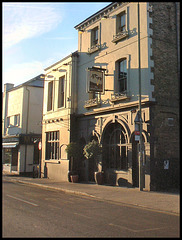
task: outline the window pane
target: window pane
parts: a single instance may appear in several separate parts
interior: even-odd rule
[[[59,155],[58,157],[59,151],[59,143],[56,142],[55,145],[55,159],[59,159]]]
[[[52,109],[52,104],[53,90],[53,82],[52,81],[48,83],[48,98],[47,107],[47,111],[53,110]]]
[[[54,140],[57,140],[57,130],[54,134]]]
[[[127,65],[126,59],[119,62],[119,80],[118,78],[119,82],[119,92],[121,92],[126,91],[127,87],[127,68],[126,63]]]
[[[96,29],[95,32],[94,36],[95,34],[94,38],[96,38],[93,40],[98,40],[98,29]]]
[[[10,126],[10,117],[7,117],[7,127]]]
[[[112,133],[110,134],[109,143],[107,149],[108,149],[107,154],[109,165],[110,168],[114,168],[122,170],[123,168],[123,170],[127,169],[127,151],[125,135],[123,128],[120,126],[116,128],[112,130],[112,128],[111,127]],[[116,125],[114,126],[116,127]]]
[[[121,169],[127,169],[127,161],[126,150],[126,146],[122,146],[121,149]]]
[[[59,80],[58,96],[58,108],[65,106],[64,105],[64,85],[65,77],[61,77]]]
[[[16,127],[17,123],[17,115],[15,115],[14,118],[14,124]]]
[[[121,27],[124,26],[125,26],[125,14],[121,16]]]
[[[47,133],[48,135],[48,141],[52,140],[51,139],[51,132]]]
[[[50,143],[46,142],[46,160],[49,160],[51,158],[51,154],[50,156],[51,152],[51,147]]]
[[[54,159],[54,143],[52,141],[51,146],[51,159]]]
[[[46,133],[46,160],[53,159],[59,159],[59,131],[52,131],[54,132],[50,132]]]
[[[98,44],[98,27],[94,29],[93,29],[91,33],[91,45],[93,46],[97,44]]]
[[[125,14],[121,16],[121,25],[120,28],[121,26],[121,31],[125,31]]]

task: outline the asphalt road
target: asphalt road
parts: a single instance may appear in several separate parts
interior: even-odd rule
[[[166,214],[134,207],[122,206],[122,204],[118,204],[106,201],[98,200],[87,197],[74,195],[55,190],[51,190],[10,181],[4,179],[3,186],[3,198],[2,196],[3,217],[2,221],[3,227],[2,237],[61,237],[98,237],[105,237],[109,238],[116,237],[129,237],[133,238],[138,237],[179,237],[179,216],[175,216],[170,214]]]

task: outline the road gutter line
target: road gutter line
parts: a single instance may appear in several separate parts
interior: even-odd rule
[[[37,207],[38,205],[28,201],[15,197],[10,195],[5,195],[9,197],[23,202]]]
[[[25,181],[17,179],[15,181],[14,179],[9,181],[15,182],[32,185],[39,187],[47,188],[48,189],[53,190],[57,190],[62,191],[69,194],[69,193],[72,194],[83,196],[90,197],[97,200],[110,202],[110,203],[119,205],[122,204],[128,207],[139,208],[141,208],[150,211],[155,212],[162,213],[170,215],[178,216],[181,214],[176,212],[170,211],[157,209],[148,207],[149,206],[144,206],[142,205],[129,203],[123,202],[119,202],[108,199],[103,198],[96,196],[83,192],[76,191],[74,190],[70,190],[62,188],[51,186],[49,186],[41,184]]]
[[[166,226],[164,227],[159,227],[151,228],[147,229],[149,228],[145,229],[141,229],[137,230],[138,229],[132,229],[125,226],[115,224],[111,223],[110,223],[107,225],[117,227],[123,229],[127,229],[125,230],[131,231],[137,233],[151,231],[159,230],[167,228]]]

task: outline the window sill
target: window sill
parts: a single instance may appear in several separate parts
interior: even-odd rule
[[[122,174],[120,173],[125,174],[127,175],[128,173],[128,169],[122,169],[120,170],[118,169],[113,171],[117,174]]]
[[[113,36],[113,40],[112,41],[113,43],[117,43],[117,42],[126,38],[127,36],[128,38],[128,32],[121,32],[117,33],[117,34]]]
[[[111,94],[111,102],[113,102],[125,100],[131,98],[126,94],[128,93],[113,93],[115,94]]]
[[[60,160],[53,160],[49,159],[51,160],[44,160],[45,163],[51,163],[56,164],[60,164]]]
[[[11,125],[7,126],[7,128],[13,128],[21,126],[19,125]]]
[[[109,167],[108,172],[112,174],[112,173],[115,174],[126,174],[127,176],[129,169],[118,169],[114,168],[110,168]]]
[[[95,45],[88,49],[88,54],[91,54],[99,50],[100,49],[100,45],[98,44]]]
[[[101,105],[100,104],[100,100],[99,102],[98,98],[93,98],[95,99],[91,99],[86,101],[85,102],[84,108],[89,108],[97,106]]]
[[[47,113],[53,112],[53,109],[49,109],[51,110],[47,110]]]

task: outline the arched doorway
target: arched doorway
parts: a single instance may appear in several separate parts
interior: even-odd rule
[[[124,128],[120,123],[116,122],[114,123],[110,123],[106,128],[104,132],[103,141],[104,152],[103,155],[103,163],[105,168],[110,169],[123,170],[127,170],[128,166],[127,146],[128,141],[127,136],[127,135]]]

